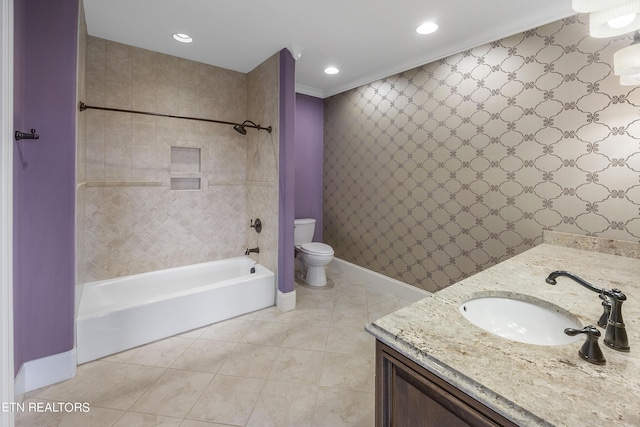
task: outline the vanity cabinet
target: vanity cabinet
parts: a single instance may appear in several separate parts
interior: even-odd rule
[[[376,342],[376,427],[424,427],[435,426],[439,427],[496,426],[518,426],[508,420],[394,350],[377,340]]]

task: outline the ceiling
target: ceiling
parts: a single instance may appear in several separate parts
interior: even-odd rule
[[[370,82],[453,54],[492,41],[572,15],[571,0],[393,0],[270,0],[83,0],[89,35],[246,73],[283,48],[302,53],[296,64],[296,88],[298,92],[324,98]],[[437,32],[427,35],[418,35],[415,30],[419,24],[432,20],[440,26]],[[195,41],[190,44],[177,43],[171,36],[176,32],[189,34]],[[323,70],[330,65],[339,67],[340,73],[328,76]]]

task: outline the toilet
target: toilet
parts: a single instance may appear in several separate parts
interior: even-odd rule
[[[326,273],[326,268],[333,258],[334,254],[333,248],[326,244],[318,242],[312,242],[315,228],[316,220],[311,218],[294,219],[294,242],[297,253],[302,259],[302,269],[305,276],[305,281],[308,285],[315,286],[324,286],[327,284]]]

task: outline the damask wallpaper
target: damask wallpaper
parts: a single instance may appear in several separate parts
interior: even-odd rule
[[[640,88],[621,86],[612,66],[614,52],[630,44],[631,36],[597,40],[589,36],[587,16],[578,15],[487,44],[325,99],[324,178],[324,241],[333,246],[338,257],[433,292],[541,243],[542,230],[549,230],[640,242]]]

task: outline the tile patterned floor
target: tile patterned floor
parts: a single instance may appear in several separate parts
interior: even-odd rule
[[[276,427],[329,426],[374,426],[374,339],[362,329],[368,323],[409,303],[337,273],[329,273],[330,281],[326,288],[313,288],[296,282],[297,309],[283,314],[272,307],[172,337],[79,366],[76,377],[64,382],[30,392],[24,402],[88,402],[91,410],[85,413],[24,412],[17,415],[16,426],[166,427],[272,426]]]

